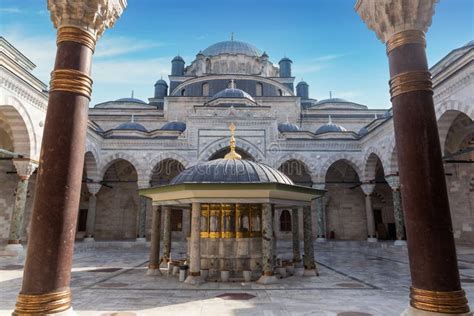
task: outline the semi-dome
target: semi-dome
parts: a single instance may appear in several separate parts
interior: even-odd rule
[[[186,123],[182,122],[174,121],[173,122],[169,122],[164,125],[160,128],[161,130],[178,131],[182,132],[186,130]]]
[[[198,164],[187,169],[171,180],[170,184],[193,183],[279,183],[292,185],[293,181],[280,171],[266,165],[247,160],[235,159],[228,159],[222,158]]]
[[[121,130],[136,130],[144,132],[148,132],[148,130],[142,125],[138,123],[134,122],[127,122],[121,124],[117,127],[114,129]]]
[[[119,102],[131,102],[133,103],[148,104],[142,100],[135,98],[132,97],[128,98],[121,98],[114,101]]]
[[[319,134],[331,132],[346,132],[347,130],[342,126],[338,124],[333,123],[330,116],[329,115],[329,119],[328,123],[325,124],[320,127],[316,130],[315,134]]]
[[[237,41],[222,41],[224,42],[219,42],[212,45],[205,49],[202,53],[207,56],[215,56],[223,54],[241,54],[249,56],[253,56],[258,57],[262,55],[262,53],[259,49],[252,45],[248,43]]]
[[[212,97],[210,101],[215,100],[219,98],[243,98],[251,100],[252,102],[256,102],[255,101],[251,95],[244,91],[240,89],[234,88],[228,88],[226,89],[221,91],[216,94]]]
[[[300,130],[299,126],[295,124],[288,121],[287,122],[278,124],[278,128],[279,132],[293,132],[300,131]]]

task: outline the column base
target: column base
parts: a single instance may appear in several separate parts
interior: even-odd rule
[[[184,282],[184,283],[194,285],[199,285],[203,283],[204,283],[204,281],[200,275],[198,276],[188,275]]]
[[[326,238],[321,237],[317,237],[319,238],[316,238],[316,242],[326,242],[327,241]]]
[[[314,269],[304,269],[303,276],[318,276],[318,274],[316,270]]]
[[[95,241],[94,237],[85,237],[83,240],[83,242],[95,242]]]
[[[373,237],[369,237],[368,239],[367,237],[367,242],[372,243],[376,242],[379,240],[377,238]]]
[[[297,276],[302,276],[304,275],[304,271],[305,271],[304,267],[295,267],[294,271],[294,275]]]
[[[394,243],[395,246],[406,246],[407,244],[408,243],[404,240],[396,240]]]
[[[272,276],[266,275],[262,275],[257,282],[259,284],[265,285],[268,284],[273,284],[278,283],[278,280],[275,275],[270,275]]]
[[[162,274],[159,268],[157,269],[151,269],[149,268],[146,273],[146,275],[151,276],[159,276],[157,275],[161,276]]]
[[[20,256],[25,254],[25,250],[22,245],[23,244],[17,243],[19,244],[7,244],[6,248],[5,246],[5,251],[7,255],[12,256]]]
[[[57,313],[48,313],[42,314],[40,315],[51,316],[77,316],[77,314],[73,309],[71,306],[70,308],[64,311]],[[13,311],[12,314],[12,316],[19,316],[24,314],[18,314]]]
[[[136,242],[145,243],[146,243],[146,238],[144,237],[138,237],[140,238],[136,238]]]
[[[402,312],[401,316],[473,316],[473,312],[463,313],[449,314],[445,313],[441,313],[425,311],[414,308],[410,306],[406,310]]]

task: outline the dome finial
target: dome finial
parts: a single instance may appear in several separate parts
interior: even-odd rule
[[[332,124],[332,119],[330,114],[328,117],[328,124]]]
[[[235,145],[236,143],[234,135],[235,135],[235,131],[236,127],[234,124],[235,123],[231,123],[229,127],[231,133],[230,142],[230,152],[225,155],[224,159],[239,159],[243,158],[235,151]]]
[[[234,41],[234,32],[231,32],[231,41]]]
[[[132,88],[131,95],[132,100],[134,97],[134,91]]]
[[[332,91],[329,91],[329,98],[332,99]]]
[[[231,89],[236,89],[235,80],[233,79],[231,79],[230,86]]]
[[[131,117],[131,122],[134,123],[134,114],[132,114]]]

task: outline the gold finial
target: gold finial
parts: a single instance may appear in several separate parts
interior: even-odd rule
[[[234,124],[235,123],[231,123],[229,127],[231,133],[230,142],[230,151],[229,153],[225,155],[224,159],[239,159],[243,158],[235,151],[235,145],[236,143],[234,135],[235,135],[235,131],[236,127]]]

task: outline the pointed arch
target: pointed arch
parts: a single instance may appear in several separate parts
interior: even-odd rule
[[[361,180],[363,182],[367,182],[371,181],[375,179],[377,163],[379,160],[385,172],[385,166],[383,162],[383,157],[384,157],[377,147],[371,147],[369,148],[368,148],[364,157],[363,164],[364,168],[363,170],[363,174]]]
[[[179,162],[184,168],[188,168],[191,164],[190,163],[187,159],[180,155],[176,153],[171,152],[167,152],[165,153],[161,153],[156,157],[154,158],[147,164],[148,168],[146,172],[146,180],[149,184],[150,183],[156,166],[162,161],[169,159],[170,160],[174,160]]]
[[[130,163],[135,169],[137,173],[138,179],[144,179],[143,175],[145,172],[140,168],[140,164],[138,160],[134,157],[126,153],[121,152],[117,152],[108,156],[106,156],[103,160],[99,169],[100,170],[99,175],[99,179],[102,180],[107,170],[116,160],[121,159],[126,161]]]
[[[312,179],[316,179],[317,170],[316,166],[313,160],[310,159],[310,158],[300,154],[292,152],[285,155],[279,158],[273,165],[274,169],[279,169],[284,163],[291,160],[295,160],[298,161],[303,164]]]
[[[210,144],[203,148],[199,156],[198,160],[204,162],[202,161],[207,161],[216,153],[224,148],[229,146],[229,137],[223,137],[218,140]],[[255,161],[260,161],[260,162],[265,160],[264,155],[261,150],[252,143],[243,138],[236,137],[236,143],[238,148],[244,151],[250,155]]]
[[[325,183],[325,178],[328,171],[331,166],[336,162],[340,160],[342,160],[352,167],[357,174],[360,180],[362,174],[360,165],[358,160],[354,157],[353,156],[346,153],[338,153],[338,154],[328,157],[328,159],[323,163],[321,168],[319,172],[318,173],[318,179],[317,183]]]

